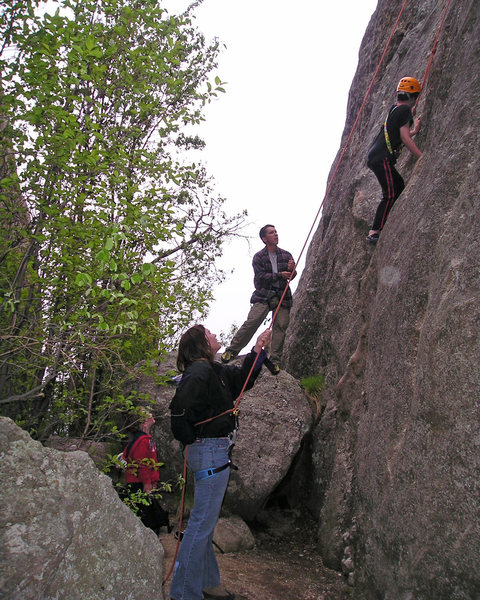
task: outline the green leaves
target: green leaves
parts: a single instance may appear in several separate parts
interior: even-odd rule
[[[103,399],[122,394],[124,384],[137,364],[157,359],[174,347],[180,331],[207,311],[212,283],[223,276],[214,267],[223,239],[235,233],[243,217],[227,217],[203,166],[188,159],[188,149],[202,149],[203,141],[182,131],[202,119],[202,107],[224,88],[219,76],[210,84],[209,75],[217,63],[218,43],[206,44],[203,36],[192,27],[190,15],[169,16],[157,1],[117,0],[65,0],[56,4],[54,14],[35,12],[36,2],[20,0],[4,12],[8,18],[0,23],[0,30],[15,51],[0,57],[3,88],[0,92],[0,114],[7,124],[0,132],[1,165],[0,224],[6,234],[0,243],[0,337],[0,399],[23,398],[2,405],[41,437],[54,431],[95,437],[119,427]]]
[[[75,280],[76,285],[80,287],[86,287],[91,285],[92,284],[92,280],[91,276],[87,273],[77,273]]]

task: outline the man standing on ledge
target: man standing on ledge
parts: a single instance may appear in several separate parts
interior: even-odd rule
[[[296,266],[292,256],[290,253],[278,247],[278,234],[274,225],[266,224],[259,232],[260,237],[265,244],[265,248],[255,254],[252,261],[254,272],[254,282],[255,290],[250,301],[252,305],[246,320],[239,329],[221,357],[222,362],[227,363],[235,357],[246,346],[270,311],[275,312],[288,281],[293,273],[292,280],[296,274],[295,270]],[[289,321],[289,314],[292,303],[292,295],[289,287],[286,292],[273,324],[269,356],[270,362],[265,363],[274,375],[279,373],[285,334]]]

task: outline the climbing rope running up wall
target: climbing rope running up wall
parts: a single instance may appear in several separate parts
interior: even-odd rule
[[[357,115],[351,130],[326,189],[325,193],[308,233],[297,260],[297,265],[303,255],[313,231],[316,223],[320,215],[325,201],[335,180],[338,171],[342,162],[365,106],[392,40],[407,4],[408,0],[404,0],[380,59]],[[447,0],[443,14],[432,48],[422,82],[422,93],[424,90],[437,48],[438,42],[450,4],[451,0]],[[238,407],[254,369],[258,358],[258,354],[247,376],[247,377],[233,408],[223,412],[208,419],[194,424],[197,426],[207,423],[221,416],[231,412],[236,415],[238,414]],[[180,519],[178,540],[174,558],[169,572],[163,582],[163,586],[171,575],[178,551],[180,541],[182,521],[185,486],[184,485],[182,493],[180,512]],[[286,293],[290,285],[294,272],[292,272],[288,280],[277,307],[274,313],[270,324],[269,329],[273,327],[276,317]],[[184,474],[184,480],[186,477],[186,466],[188,450],[188,445],[185,449]],[[417,104],[420,97],[417,100]]]
[[[296,264],[298,264],[303,255],[307,245],[323,207],[323,205],[335,180],[336,176],[350,143],[352,137],[378,74],[394,35],[398,27],[399,22],[407,4],[408,0],[404,0],[401,8],[390,34],[379,62],[366,93],[351,130],[331,178],[327,186],[326,191],[315,216],[297,260]],[[242,398],[256,364],[258,355],[252,366],[242,389],[236,401],[234,408],[209,419],[197,423],[198,426],[214,419],[229,412],[238,413],[238,406]],[[290,285],[294,272],[293,270],[288,280],[277,307],[273,315],[269,328],[272,328],[286,293]]]
[[[366,93],[344,147],[341,153],[331,178],[328,184],[324,195],[297,260],[297,265],[303,255],[316,223],[319,217],[326,199],[335,180],[338,171],[342,162],[367,101],[391,43],[393,37],[398,27],[399,22],[407,5],[408,0],[404,0],[396,20],[393,26],[381,57]],[[422,82],[422,86],[421,93],[425,89],[426,83],[436,50],[441,31],[442,31],[451,0],[447,0],[440,24],[434,41]],[[238,413],[238,407],[256,363],[256,359],[248,375],[247,379],[236,401],[234,408],[225,412],[231,412]],[[294,272],[292,272],[287,282],[287,284],[272,318],[269,328],[272,328],[285,295],[290,285]],[[207,422],[213,419],[210,419],[197,424],[199,425]],[[417,104],[420,97],[417,98]]]

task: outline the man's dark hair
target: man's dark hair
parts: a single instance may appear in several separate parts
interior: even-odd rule
[[[262,240],[263,241],[264,241],[264,237],[266,237],[266,228],[271,227],[275,227],[274,225],[270,224],[265,224],[260,230],[259,235]]]
[[[196,360],[203,359],[211,360],[212,353],[210,345],[206,337],[205,327],[202,325],[195,325],[187,330],[182,336],[180,340],[177,359],[177,367],[180,372],[183,372],[190,364]]]

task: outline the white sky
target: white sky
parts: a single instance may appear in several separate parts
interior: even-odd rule
[[[214,292],[215,301],[204,324],[214,333],[229,332],[231,324],[241,325],[246,317],[253,288],[252,256],[264,246],[257,235],[260,227],[267,223],[275,224],[279,235],[279,246],[290,251],[297,260],[325,193],[328,173],[339,147],[345,121],[348,92],[357,66],[359,45],[378,0],[339,0],[332,2],[317,0],[206,0],[195,12],[196,24],[209,40],[216,36],[228,47],[220,54],[218,73],[227,90],[206,111],[206,122],[198,133],[208,144],[201,158],[216,181],[218,194],[227,198],[226,209],[230,214],[247,208],[250,242],[239,240],[226,245],[219,267],[235,270]],[[169,0],[165,4],[170,11],[179,11],[188,4],[188,0]],[[303,258],[299,265],[299,276],[291,283],[294,292],[304,263]]]

